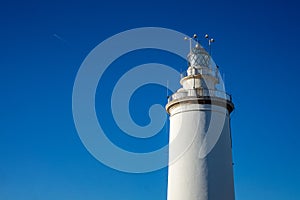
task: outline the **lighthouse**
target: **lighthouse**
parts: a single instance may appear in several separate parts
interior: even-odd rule
[[[180,82],[182,87],[169,97],[166,107],[166,111],[170,115],[169,150],[168,184],[167,199],[170,200],[235,200],[234,190],[233,170],[231,137],[230,122],[230,114],[234,108],[232,101],[231,96],[225,93],[224,86],[219,74],[219,69],[214,63],[210,55],[198,42],[192,47],[193,38],[188,38],[190,41],[190,51],[187,56],[188,66],[186,73],[181,77]],[[209,39],[209,47],[213,40]]]

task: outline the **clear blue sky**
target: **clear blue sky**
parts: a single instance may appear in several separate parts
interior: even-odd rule
[[[0,89],[1,93],[0,128],[0,200],[17,200],[21,199],[36,200],[42,199],[107,200],[162,200],[166,199],[167,179],[167,169],[144,174],[132,174],[120,172],[105,166],[91,156],[81,142],[75,128],[72,115],[72,89],[76,74],[83,60],[94,47],[107,38],[122,31],[136,27],[155,26],[170,28],[191,35],[195,33],[202,34],[209,33],[215,37],[216,41],[213,48],[214,59],[225,74],[225,83],[229,91],[233,96],[236,109],[232,115],[233,152],[236,196],[236,200],[300,200],[300,171],[299,98],[299,55],[300,15],[298,2],[290,0],[219,1],[81,1],[1,1],[0,10]],[[145,148],[136,141],[128,141],[127,145],[135,143],[135,151],[152,150],[150,144],[162,145],[168,139],[163,133],[154,142],[148,141]],[[141,108],[134,109],[132,115],[141,124],[147,124],[147,118],[135,117],[142,114],[135,111],[146,112],[147,108],[137,103]],[[112,140],[126,146],[120,133],[120,138],[112,136]],[[157,87],[157,96],[163,97],[166,90]],[[107,121],[106,126],[113,129],[116,125]],[[143,98],[139,90],[134,97]],[[102,94],[97,94],[100,100]],[[127,62],[132,63],[128,57]]]

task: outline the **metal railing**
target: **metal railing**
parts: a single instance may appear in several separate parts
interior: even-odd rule
[[[219,73],[219,69],[215,67],[213,68],[202,67],[198,67],[196,68],[192,68],[190,72],[185,71],[181,73],[181,78],[183,78],[190,75],[197,75],[199,74],[204,75],[208,75],[216,77],[218,77]]]
[[[217,90],[213,90],[201,88],[196,88],[198,89],[189,89],[182,91],[177,92],[172,95],[168,97],[168,102],[179,99],[193,97],[215,97],[224,99],[230,101],[232,101],[232,96],[223,91]]]

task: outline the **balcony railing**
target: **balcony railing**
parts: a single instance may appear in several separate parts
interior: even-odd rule
[[[177,92],[172,95],[168,97],[168,102],[179,99],[193,97],[214,97],[221,98],[230,101],[232,101],[232,96],[223,91],[218,90],[214,90],[199,88],[197,89],[190,89],[182,91]]]
[[[183,78],[189,75],[197,75],[199,74],[204,75],[208,75],[216,77],[218,77],[219,73],[219,69],[216,67],[212,68],[202,67],[198,67],[196,68],[192,68],[189,72],[185,71],[181,73],[181,78]]]

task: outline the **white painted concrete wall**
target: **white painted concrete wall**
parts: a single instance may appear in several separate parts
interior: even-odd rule
[[[197,104],[189,104],[183,103],[178,106],[170,108],[170,142],[169,157],[170,163],[168,175],[168,200],[234,200],[233,168],[232,165],[231,139],[230,130],[230,120],[228,112],[226,108],[220,106]],[[216,124],[224,123],[219,133],[214,129],[209,129],[214,131],[212,139],[215,135],[218,139],[214,147],[206,157],[202,158],[199,153],[202,145],[207,151],[211,139],[203,143],[210,126],[217,127]],[[171,161],[180,154],[182,155],[173,162]]]

